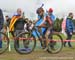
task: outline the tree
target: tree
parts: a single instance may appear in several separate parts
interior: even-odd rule
[[[61,26],[63,19],[56,18],[56,20],[54,22],[53,27],[54,31],[60,32],[61,30]]]
[[[73,19],[73,23],[75,27],[75,19]]]

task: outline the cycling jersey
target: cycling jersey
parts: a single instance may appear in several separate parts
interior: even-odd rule
[[[43,17],[42,17],[38,15],[38,19],[40,19],[36,22],[35,26],[40,26],[40,25],[43,21]],[[36,38],[37,36],[37,35],[35,31],[33,31],[33,34]],[[42,34],[45,30],[45,28],[41,28]],[[37,32],[40,37],[40,34],[37,30]],[[45,15],[44,16],[45,18]],[[38,29],[38,28],[37,27],[37,29]]]

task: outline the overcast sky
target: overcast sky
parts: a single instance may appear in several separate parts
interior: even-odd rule
[[[0,0],[0,9],[1,7],[4,11],[4,8],[6,10],[11,12],[9,13],[15,12],[17,8],[22,8],[25,13],[26,17],[30,18],[31,19],[35,19],[36,17],[36,13],[35,13],[37,8],[41,6],[42,3],[44,3],[44,7],[42,7],[46,10],[48,10],[51,6],[54,10],[54,14],[58,17],[58,16],[61,17],[65,16],[66,15],[70,12],[71,12],[75,13],[75,0]]]

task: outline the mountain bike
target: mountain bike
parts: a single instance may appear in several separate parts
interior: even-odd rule
[[[41,27],[40,29],[39,26],[35,26],[35,24],[31,30],[27,32],[23,32],[21,33],[16,37],[14,46],[16,51],[21,54],[28,54],[32,52],[32,50],[33,52],[36,46],[36,42],[39,40],[41,44],[42,49],[46,44],[45,41],[46,40],[44,35],[41,31]],[[49,33],[48,39],[49,37],[49,43],[47,51],[50,53],[57,53],[61,51],[63,46],[63,40],[59,33],[54,33],[54,32],[50,34]],[[19,40],[19,47],[17,47],[17,40]],[[37,36],[37,37],[33,34],[34,30],[35,32]],[[47,26],[46,28],[48,28]],[[40,34],[40,35],[39,36],[39,34]],[[40,36],[41,36],[41,37],[40,38]],[[38,39],[37,40],[37,38],[38,38]]]

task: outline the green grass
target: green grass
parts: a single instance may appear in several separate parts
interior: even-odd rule
[[[74,49],[72,49],[67,46],[68,47],[63,47],[62,51],[60,53],[56,54],[50,54],[42,50],[40,44],[38,40],[37,45],[37,47],[36,45],[35,52],[34,50],[31,54],[25,55],[21,55],[16,52],[14,48],[14,40],[11,40],[10,44],[11,42],[11,47],[12,49],[9,53],[8,49],[4,54],[0,55],[0,60],[42,60],[38,58],[41,57],[61,57],[59,56],[64,57],[74,57],[74,59],[71,60],[75,60],[75,59],[74,55],[75,57],[75,42],[72,42],[72,44],[74,48]],[[65,41],[66,38],[62,33],[61,35]],[[72,39],[74,40],[75,39],[75,35],[73,35]],[[67,58],[66,60],[68,60]],[[44,58],[44,60],[45,60],[45,59]],[[62,60],[63,60],[63,59],[62,58]],[[64,60],[65,60],[65,59],[64,58]]]
[[[10,40],[11,48],[14,49],[14,40]],[[37,42],[36,50],[37,49],[41,47],[41,46],[39,42]],[[62,37],[64,41],[66,38],[67,37],[62,34],[60,34]],[[75,48],[75,42],[71,42],[71,43]],[[73,35],[72,37],[73,41],[75,39],[75,35]],[[54,39],[60,39],[56,37],[58,36],[54,36]],[[10,36],[12,36],[11,33]]]

